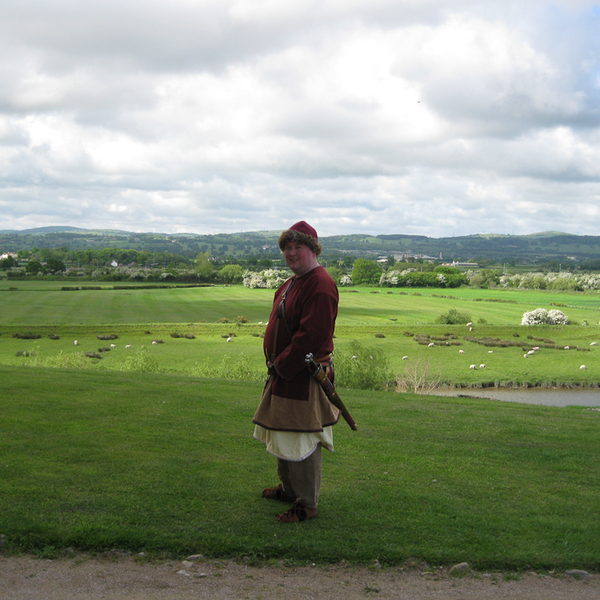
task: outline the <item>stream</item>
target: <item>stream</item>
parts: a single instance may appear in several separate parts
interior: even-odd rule
[[[481,389],[465,388],[438,388],[430,395],[455,397],[466,396],[511,402],[561,407],[571,406],[594,407],[600,407],[600,389],[557,389],[535,388],[522,389],[488,388]]]

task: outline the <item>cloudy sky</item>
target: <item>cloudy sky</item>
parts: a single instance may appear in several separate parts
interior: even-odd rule
[[[58,225],[147,231],[208,233],[282,229],[299,219],[310,221],[323,236],[351,233],[411,233],[438,237],[484,233],[523,234],[552,230],[600,236],[600,2],[564,0],[168,0],[2,0],[0,16],[0,230]]]

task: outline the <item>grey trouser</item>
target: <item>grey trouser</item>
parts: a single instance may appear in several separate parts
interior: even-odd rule
[[[283,485],[284,492],[288,496],[296,498],[306,506],[310,508],[316,508],[318,503],[321,481],[322,467],[321,444],[318,444],[314,452],[308,457],[301,461],[289,461],[277,458],[277,474]]]

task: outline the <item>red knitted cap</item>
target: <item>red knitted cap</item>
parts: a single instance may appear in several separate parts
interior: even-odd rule
[[[289,229],[295,231],[308,235],[314,238],[318,243],[318,236],[316,231],[314,228],[304,221],[300,221],[291,226]]]

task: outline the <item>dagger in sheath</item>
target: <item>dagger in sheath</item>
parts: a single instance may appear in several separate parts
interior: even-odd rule
[[[357,426],[337,392],[334,385],[330,380],[320,364],[314,362],[314,354],[310,353],[306,355],[305,360],[307,367],[312,377],[316,379],[321,386],[331,403],[339,409],[342,415],[352,430],[357,430]]]

